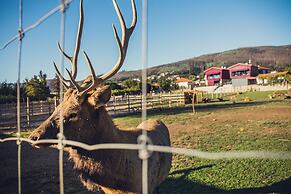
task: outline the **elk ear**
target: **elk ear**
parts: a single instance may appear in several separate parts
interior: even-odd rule
[[[106,85],[106,86],[99,87],[92,93],[88,99],[89,104],[90,104],[96,108],[98,108],[105,105],[110,99],[111,97],[111,90],[110,86]]]

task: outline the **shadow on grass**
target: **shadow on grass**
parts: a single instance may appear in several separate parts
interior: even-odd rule
[[[169,175],[184,174],[179,178],[184,178],[188,175],[193,171],[200,170],[206,168],[210,168],[214,166],[213,164],[209,165],[205,165],[198,167],[192,168],[188,168],[174,171],[169,174]]]
[[[179,170],[170,173],[170,177],[165,180],[161,185],[158,192],[160,194],[170,193],[177,194],[203,193],[208,194],[212,194],[216,193],[221,194],[257,194],[262,193],[264,194],[271,193],[290,194],[291,182],[291,176],[289,178],[273,184],[269,186],[256,188],[244,188],[228,190],[222,189],[214,186],[201,183],[189,180],[187,177],[192,171],[200,170],[206,168],[210,168],[215,165],[206,165],[196,168],[191,168]],[[174,178],[175,175],[182,175],[177,178]]]
[[[0,133],[0,139],[3,139],[8,138],[13,136],[1,133],[1,130]]]

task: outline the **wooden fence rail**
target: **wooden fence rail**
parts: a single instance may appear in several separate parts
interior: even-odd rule
[[[31,101],[27,98],[26,102],[22,102],[21,105],[21,113],[20,111],[21,119],[21,126],[24,127],[29,127],[37,125],[39,123],[44,120],[54,111],[56,103],[55,100],[39,101]],[[7,129],[14,128],[16,127],[17,119],[17,107],[16,103],[10,103],[8,104],[0,104],[0,129]]]
[[[48,117],[54,110],[58,103],[57,99],[53,100],[41,101],[30,101],[27,97],[26,101],[21,103],[21,124],[22,128],[34,127],[38,125]],[[110,115],[117,115],[130,113],[137,112],[141,111],[142,103],[142,95],[126,95],[122,96],[112,96],[106,107]],[[184,106],[186,101],[184,93],[167,93],[165,94],[161,94],[151,95],[147,96],[147,109],[152,109],[165,107],[169,107]],[[16,114],[17,110],[16,107],[16,103],[11,103],[7,104],[0,104],[0,129],[15,129],[17,121]],[[201,93],[197,95],[196,103],[202,102],[203,98],[207,98],[211,99],[218,98],[223,96],[223,94],[205,94]]]

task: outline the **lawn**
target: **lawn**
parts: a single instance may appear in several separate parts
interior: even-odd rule
[[[196,114],[192,113],[191,104],[185,107],[167,108],[151,110],[148,111],[148,118],[160,119],[166,124],[170,131],[172,146],[197,149],[204,151],[209,151],[214,152],[234,150],[248,150],[291,151],[291,100],[284,100],[280,96],[270,101],[269,96],[274,92],[248,92],[238,95],[238,99],[235,103],[230,101],[195,105]],[[159,193],[272,193],[290,193],[291,183],[291,161],[289,160],[236,159],[226,160],[209,160],[181,155],[173,155],[172,169],[167,179],[160,187]],[[128,128],[137,126],[141,121],[141,114],[135,114],[133,115],[118,117],[114,118],[115,124],[122,128]],[[31,131],[22,132],[22,136],[27,136]],[[249,102],[243,102],[246,97],[252,100]]]
[[[158,111],[149,111],[148,117],[162,120],[168,127],[170,131],[172,145],[178,147],[184,147],[198,149],[205,151],[250,150],[291,151],[291,105],[290,101],[269,101],[267,102],[227,103],[208,105],[202,104],[195,107],[197,112],[194,116],[191,112],[191,107],[187,107],[178,109],[165,109]],[[171,172],[168,178],[162,185],[160,189],[160,193],[290,193],[291,183],[291,162],[287,160],[268,160],[256,159],[208,160],[180,155],[174,155]],[[118,126],[125,128],[137,126],[140,121],[140,115],[133,115],[113,119]],[[251,93],[252,97],[261,100],[266,100],[271,92],[266,92],[257,94]]]

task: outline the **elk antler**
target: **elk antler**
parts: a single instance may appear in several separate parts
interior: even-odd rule
[[[90,60],[86,52],[84,50],[83,52],[92,77],[92,83],[88,85],[82,87],[75,81],[77,73],[77,58],[79,50],[81,39],[83,24],[83,11],[82,0],[81,0],[80,5],[80,18],[78,32],[74,57],[70,57],[62,50],[59,45],[59,48],[66,58],[68,58],[72,63],[72,72],[66,69],[69,76],[71,80],[65,80],[59,72],[55,65],[57,73],[65,86],[69,87],[74,86],[78,91],[80,95],[81,95],[95,89],[98,85],[111,77],[118,72],[122,65],[125,59],[127,51],[129,40],[133,32],[136,25],[137,20],[137,16],[135,2],[134,0],[131,0],[133,16],[131,26],[127,28],[123,17],[116,0],[112,0],[116,12],[119,18],[120,23],[122,31],[122,37],[121,42],[117,32],[114,24],[112,25],[115,38],[118,46],[119,52],[119,56],[117,61],[114,67],[108,72],[97,78],[94,69]]]
[[[130,28],[127,28],[123,17],[121,13],[118,5],[116,2],[116,0],[113,0],[113,2],[117,15],[118,15],[122,31],[122,40],[120,44],[120,39],[116,31],[114,24],[113,25],[113,29],[115,37],[116,38],[119,49],[119,57],[115,65],[112,70],[108,72],[100,77],[101,79],[106,80],[108,79],[118,72],[122,65],[126,56],[127,49],[129,40],[132,33],[136,25],[137,19],[137,15],[136,8],[134,0],[130,1],[132,2],[132,9],[133,15],[132,22]]]
[[[58,47],[61,53],[70,61],[72,65],[72,69],[71,74],[73,79],[76,79],[77,75],[77,66],[78,56],[80,48],[81,40],[83,29],[83,23],[84,18],[83,7],[83,0],[80,0],[80,15],[78,28],[77,33],[76,43],[74,52],[73,56],[70,56],[64,52],[59,43],[58,42]],[[64,78],[60,73],[55,63],[54,62],[54,66],[56,70],[56,72],[63,84],[68,88],[71,86],[71,81]]]

